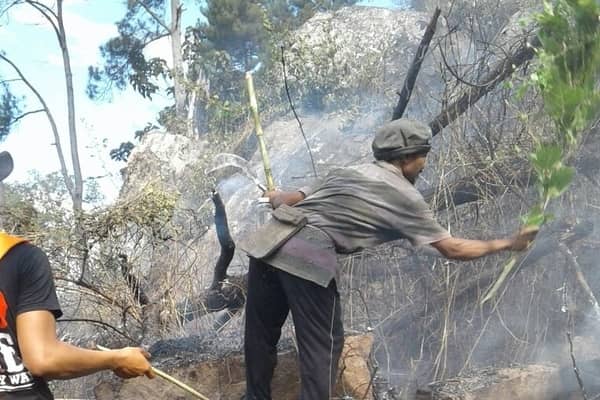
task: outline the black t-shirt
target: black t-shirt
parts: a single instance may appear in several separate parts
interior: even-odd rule
[[[16,330],[16,319],[17,315],[25,312],[39,310],[48,310],[57,318],[62,315],[56,294],[50,266],[47,258],[42,250],[28,243],[21,243],[12,248],[0,261],[0,400],[41,400],[54,399],[47,384],[43,379],[32,376],[22,363]]]

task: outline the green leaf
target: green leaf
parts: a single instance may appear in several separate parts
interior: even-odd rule
[[[518,87],[518,88],[515,95],[516,99],[520,101],[521,100],[523,99],[529,88],[529,85],[527,84],[523,84]]]
[[[546,182],[547,186],[547,195],[549,198],[553,198],[557,197],[565,191],[568,187],[571,182],[575,172],[575,169],[572,167],[568,167],[564,166],[560,168],[553,171],[548,178]]]
[[[548,217],[543,211],[540,205],[533,207],[526,215],[521,217],[522,225],[527,226],[532,226],[539,227],[547,221]]]
[[[557,145],[542,145],[537,148],[534,153],[531,154],[532,163],[537,172],[541,175],[545,172],[552,169],[556,168],[561,163],[562,159],[562,149]]]

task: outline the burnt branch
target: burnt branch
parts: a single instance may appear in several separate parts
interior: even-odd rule
[[[142,306],[147,305],[150,303],[149,299],[145,293],[138,278],[131,273],[131,269],[128,260],[127,256],[124,254],[119,254],[118,256],[120,265],[121,273],[126,282],[126,283],[132,294],[134,299]]]
[[[427,27],[407,73],[404,84],[400,93],[398,102],[393,112],[392,121],[401,118],[407,106],[419,72],[423,61],[428,50],[431,41],[435,32],[437,22],[441,12],[440,8],[436,8],[433,15]]]
[[[513,53],[508,54],[505,58],[499,61],[493,66],[488,74],[480,80],[486,84],[472,84],[461,97],[441,111],[429,124],[432,130],[434,136],[447,126],[454,121],[484,96],[494,89],[497,85],[508,77],[518,68],[534,57],[536,50],[541,44],[537,36],[533,36],[530,40],[524,40]]]
[[[185,306],[185,310],[180,311],[183,318],[187,320],[191,320],[205,314],[221,311],[226,309],[230,313],[229,317],[224,317],[220,326],[224,325],[229,319],[231,315],[233,315],[243,307],[245,303],[245,292],[247,285],[247,275],[228,277],[227,270],[233,258],[235,250],[235,244],[231,236],[228,224],[225,206],[218,192],[213,191],[212,196],[212,200],[215,206],[215,227],[221,251],[215,267],[212,284],[207,290],[200,294],[196,301],[192,301],[191,307]]]

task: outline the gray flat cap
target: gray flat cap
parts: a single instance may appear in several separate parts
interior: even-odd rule
[[[431,130],[429,126],[419,121],[407,119],[399,119],[387,123],[378,130],[372,144],[372,148],[374,156],[377,160],[383,160],[387,161],[401,158],[407,155],[419,153],[426,153],[431,149],[430,141],[432,137]]]
[[[14,163],[13,165],[13,160],[9,152],[3,151],[1,152],[0,153],[0,182],[2,181],[9,176],[13,169]]]

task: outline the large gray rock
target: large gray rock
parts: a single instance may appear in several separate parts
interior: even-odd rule
[[[430,18],[428,14],[414,11],[364,7],[344,7],[336,12],[318,13],[290,36],[286,54],[289,86],[296,101],[320,112],[345,108],[354,120],[369,107],[380,108],[385,107],[391,116],[391,108],[396,100],[396,93],[401,87],[407,70]],[[423,64],[415,93],[431,92],[441,90],[442,82],[436,70],[437,63],[429,56]],[[411,103],[408,111],[421,115],[420,110],[426,110],[427,99],[416,96]],[[279,73],[275,78],[277,87],[283,87],[282,77]],[[443,24],[440,20],[439,29],[444,31]]]
[[[161,186],[166,190],[173,190],[182,195],[185,203],[180,206],[188,206],[197,201],[189,190],[190,186],[195,178],[195,167],[206,155],[208,146],[206,142],[181,135],[167,133],[158,130],[154,130],[144,135],[139,144],[133,150],[130,156],[128,164],[123,174],[123,185],[120,192],[120,200],[126,200],[136,195],[147,185],[155,183]]]

